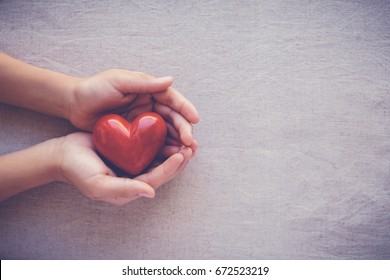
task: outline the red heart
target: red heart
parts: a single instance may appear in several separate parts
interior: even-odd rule
[[[165,121],[157,114],[152,112],[148,112],[140,115],[131,123],[119,115],[111,114],[104,116],[95,124],[92,137],[94,145],[101,154],[119,168],[131,175],[137,175],[143,171],[153,160],[162,148],[164,144],[167,132],[167,127]]]

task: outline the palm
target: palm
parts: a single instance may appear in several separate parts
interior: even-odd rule
[[[93,126],[98,119],[105,114],[110,113],[124,113],[131,103],[137,98],[137,94],[125,94],[116,89],[109,81],[110,80],[102,75],[97,75],[80,83],[75,91],[75,109],[74,107],[71,121],[78,128],[89,131],[92,130]]]
[[[75,133],[67,136],[63,147],[64,151],[61,164],[63,172],[63,175],[68,182],[69,183],[79,188],[81,192],[88,196],[94,197],[98,196],[94,194],[95,190],[93,188],[93,181],[101,176],[110,175],[114,175],[112,171],[106,166],[96,153],[95,153],[90,135],[86,133]]]

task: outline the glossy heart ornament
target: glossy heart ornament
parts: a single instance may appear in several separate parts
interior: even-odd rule
[[[160,115],[152,112],[148,112],[140,115],[131,123],[119,115],[111,114],[104,116],[95,124],[92,136],[95,147],[105,158],[124,171],[132,175],[137,175],[143,171],[153,160],[162,148],[164,144],[167,132],[167,127],[165,122]]]

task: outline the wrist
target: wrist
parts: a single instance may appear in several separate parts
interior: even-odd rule
[[[73,77],[73,81],[69,85],[69,94],[67,95],[68,99],[67,102],[68,106],[67,115],[63,118],[65,118],[74,126],[82,130],[89,130],[88,126],[84,122],[85,114],[88,112],[84,111],[89,109],[84,107],[85,105],[90,106],[94,103],[93,96],[91,98],[85,95],[84,93],[86,89],[86,85],[85,81],[89,79],[87,78]]]
[[[63,106],[58,110],[59,114],[59,116],[69,121],[73,120],[72,119],[72,115],[73,109],[75,106],[75,95],[76,89],[78,84],[82,78],[72,76],[68,76],[64,75],[61,79],[60,84],[61,82],[62,102]]]
[[[44,162],[46,173],[46,177],[48,182],[56,182],[63,181],[61,166],[61,150],[62,144],[65,140],[63,139],[66,137],[61,137],[55,138],[45,141],[41,145],[42,152],[41,153],[44,157],[45,162]]]
[[[56,139],[51,139],[52,143],[51,156],[50,155],[51,160],[50,167],[53,180],[59,182],[70,183],[68,179],[66,178],[64,170],[64,160],[66,156],[66,140],[67,136],[62,136],[64,137],[54,138]]]

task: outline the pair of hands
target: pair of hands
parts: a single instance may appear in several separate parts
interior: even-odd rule
[[[67,117],[74,126],[85,131],[91,131],[94,125],[99,118],[109,113],[120,114],[130,121],[143,112],[154,111],[161,115],[167,123],[168,129],[168,137],[162,153],[162,162],[155,162],[153,168],[134,178],[119,177],[98,156],[92,142],[91,134],[84,132],[73,133],[60,139],[56,149],[58,156],[58,180],[66,182],[75,186],[84,194],[91,199],[106,201],[118,205],[123,205],[141,196],[153,198],[156,189],[179,174],[185,167],[198,148],[198,143],[192,136],[192,124],[199,122],[199,115],[192,103],[171,86],[174,80],[170,77],[157,78],[143,73],[117,69],[112,69],[85,79],[77,79],[69,99],[69,105]]]

